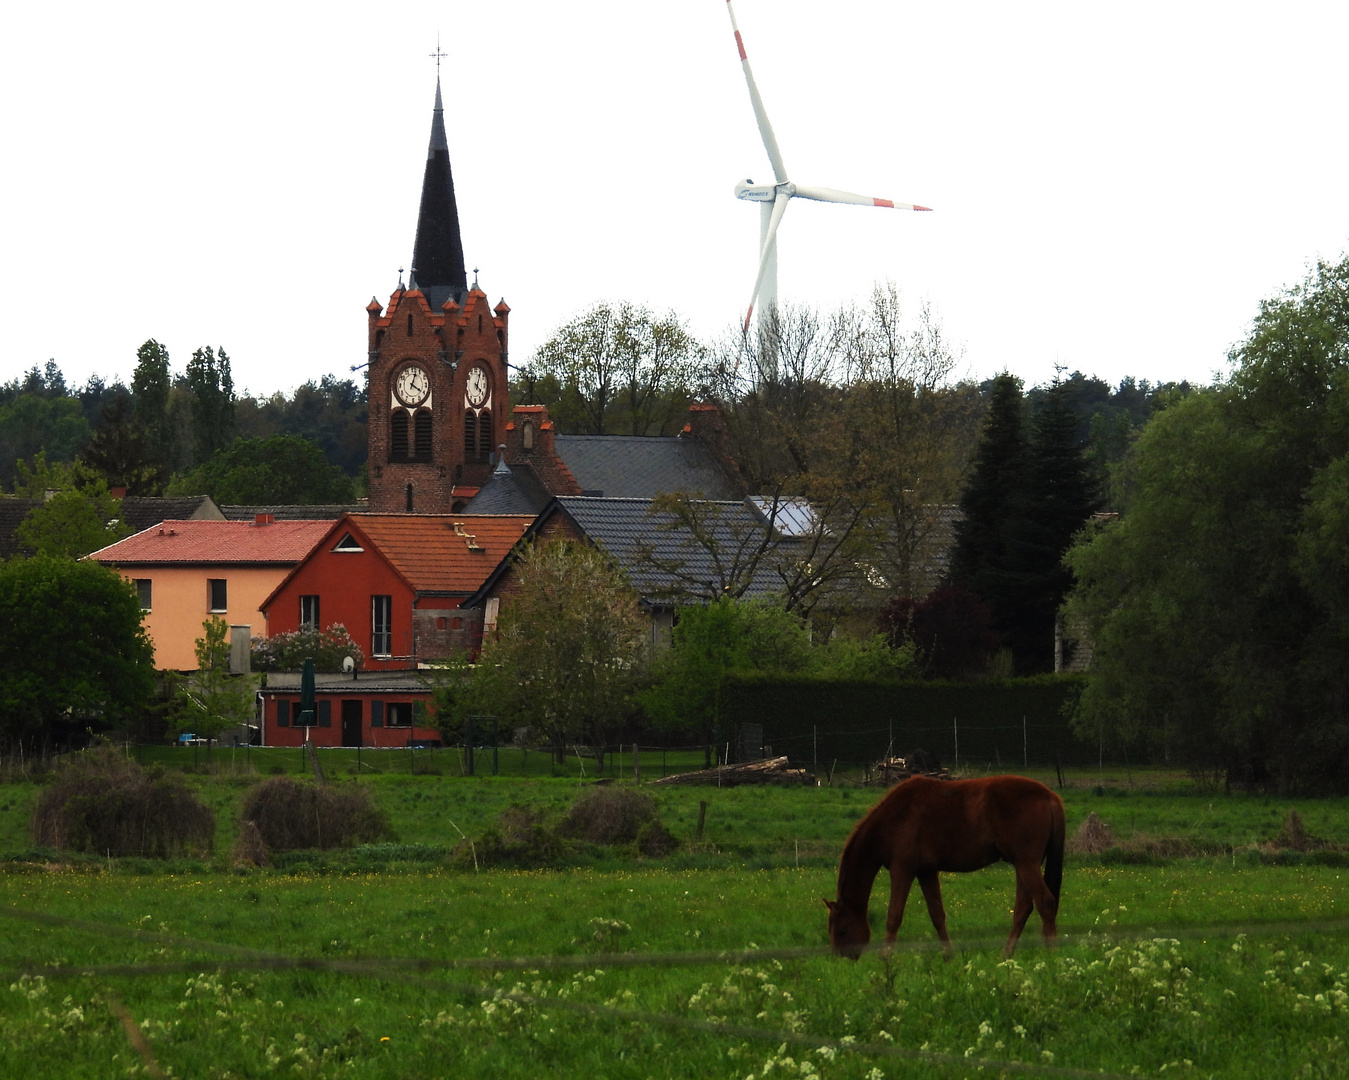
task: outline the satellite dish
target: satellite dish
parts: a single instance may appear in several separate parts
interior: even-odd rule
[[[342,668],[344,672],[349,673],[354,672],[355,668],[355,661],[353,657],[347,655],[342,662]]]

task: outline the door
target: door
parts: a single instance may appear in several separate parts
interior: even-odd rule
[[[359,699],[352,700],[346,699],[341,702],[342,745],[349,747],[360,747],[363,743],[362,731],[363,717],[363,702]]]

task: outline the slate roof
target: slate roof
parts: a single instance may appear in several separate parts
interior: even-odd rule
[[[138,532],[168,520],[180,521],[193,520],[224,520],[221,510],[208,495],[185,497],[146,497],[126,496],[121,501],[122,519],[129,527]]]
[[[315,691],[319,694],[344,694],[386,692],[411,693],[429,690],[426,670],[406,671],[368,670],[357,672],[354,680],[352,674],[315,672]],[[301,672],[267,672],[267,686],[260,688],[262,694],[274,693],[291,694],[300,692]]]
[[[276,521],[289,520],[335,520],[347,513],[357,513],[365,511],[368,507],[364,504],[274,505],[266,506],[235,505],[221,505],[220,510],[226,520],[252,522],[258,514],[271,514]]]
[[[18,553],[17,529],[23,520],[31,510],[42,504],[43,500],[11,497],[0,497],[0,559],[8,559]]]
[[[558,434],[555,439],[555,451],[576,479],[585,495],[612,498],[648,498],[657,494],[675,492],[699,493],[706,499],[736,499],[739,494],[707,445],[699,439],[671,437]]]
[[[704,543],[669,513],[652,513],[650,499],[622,499],[562,496],[556,501],[591,542],[604,549],[624,570],[644,601],[657,603],[673,595],[716,597],[729,579],[738,578],[764,538],[765,521],[745,502],[736,500],[710,500],[702,502]],[[770,551],[756,569],[746,599],[774,595],[780,585],[773,563],[785,553],[781,545],[775,553]]]
[[[122,520],[137,533],[166,520],[224,520],[220,510],[210,497],[198,496],[171,498],[127,496],[121,500]],[[0,498],[0,559],[6,559],[18,554],[17,529],[25,516],[33,509],[43,504],[44,499],[22,498]]]
[[[394,515],[362,514],[345,519],[367,538],[418,593],[470,593],[476,590],[532,524],[533,515],[490,516],[398,514]],[[330,531],[336,542],[341,540],[342,524]]]
[[[487,481],[466,504],[464,512],[472,514],[518,514],[537,515],[551,500],[552,496],[531,468],[524,466],[510,467],[503,460],[499,462]]]
[[[328,521],[290,521],[258,526],[250,522],[199,520],[167,520],[88,555],[89,559],[110,565],[190,565],[213,564],[292,565],[300,562],[330,529]]]

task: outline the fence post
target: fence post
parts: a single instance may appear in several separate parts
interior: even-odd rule
[[[634,777],[635,781],[640,784],[641,777],[640,768],[639,747],[635,741],[632,745],[632,754]]]
[[[699,812],[696,833],[696,839],[701,840],[703,837],[708,802],[700,800],[699,807]]]

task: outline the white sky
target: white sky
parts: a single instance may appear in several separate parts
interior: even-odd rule
[[[0,282],[12,312],[0,380],[54,357],[73,383],[96,373],[129,381],[140,342],[158,337],[180,371],[196,346],[224,345],[239,389],[268,393],[364,362],[366,303],[387,297],[410,258],[434,89],[433,49],[440,30],[450,149],[470,276],[512,306],[512,361],[521,362],[565,319],[596,301],[628,299],[679,312],[701,337],[726,333],[744,310],[757,262],[758,208],[731,195],[739,178],[770,179],[722,0],[504,0],[475,4],[394,3],[21,4],[6,13]],[[1349,248],[1349,85],[1344,78],[1349,4],[1317,3],[917,3],[912,0],[737,0],[736,15],[792,180],[934,206],[929,215],[792,201],[779,235],[781,299],[827,308],[867,297],[875,281],[897,281],[911,310],[926,298],[963,352],[962,373],[982,378],[1008,368],[1032,384],[1049,380],[1057,363],[1102,376],[1209,381],[1264,299]]]

